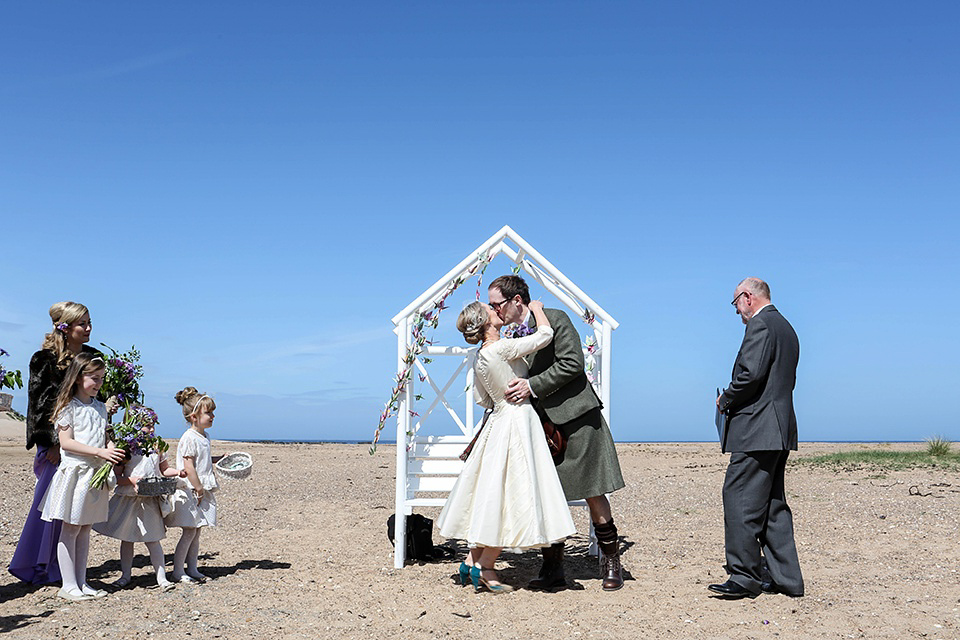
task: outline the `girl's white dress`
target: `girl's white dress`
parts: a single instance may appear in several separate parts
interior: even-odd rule
[[[216,505],[215,492],[219,486],[214,474],[209,437],[201,434],[191,428],[186,431],[180,439],[177,448],[177,468],[183,470],[183,457],[193,457],[197,473],[204,492],[202,498],[198,501],[188,478],[180,478],[176,492],[169,497],[170,511],[164,518],[164,522],[167,527],[199,527],[216,525]]]
[[[155,542],[165,538],[165,530],[161,505],[166,503],[165,496],[138,496],[135,486],[119,484],[109,502],[109,518],[104,522],[95,524],[93,529],[101,534],[128,542]],[[126,461],[122,475],[127,478],[134,476],[143,478],[154,477],[161,477],[159,454],[154,452],[148,455],[132,455],[130,460]]]
[[[41,509],[41,518],[46,521],[61,520],[66,523],[77,525],[89,525],[107,520],[110,489],[115,483],[114,474],[109,475],[107,484],[102,489],[91,489],[89,483],[97,468],[109,462],[95,456],[80,455],[61,449],[61,461],[44,497]],[[103,403],[94,399],[87,405],[75,397],[58,415],[55,421],[55,427],[72,426],[74,439],[80,443],[99,448],[106,447],[107,412]]]
[[[466,540],[470,546],[502,547],[508,549],[522,549],[547,546],[574,534],[576,530],[537,414],[529,400],[517,405],[508,403],[504,396],[509,381],[516,377],[527,377],[528,369],[523,357],[536,351],[549,343],[553,336],[552,328],[539,327],[535,333],[521,338],[500,340],[479,350],[475,364],[475,391],[477,403],[494,410],[464,466],[438,518],[439,531],[444,537]]]

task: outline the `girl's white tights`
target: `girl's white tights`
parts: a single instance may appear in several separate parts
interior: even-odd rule
[[[201,528],[184,527],[179,541],[175,549],[172,577],[174,581],[181,581],[185,575],[195,580],[206,581],[206,576],[199,572],[198,566],[199,543]],[[184,563],[187,567],[184,572]]]
[[[61,533],[57,547],[57,555],[62,577],[62,586],[65,591],[73,593],[80,592],[92,596],[98,592],[86,583],[86,572],[89,549],[89,541],[92,525],[75,525],[64,522],[62,526]]]
[[[161,587],[171,583],[167,580],[164,565],[164,557],[161,545],[158,541],[144,543],[147,547],[152,565],[156,574],[157,584]],[[122,576],[123,582],[130,582],[134,555],[134,543],[127,541],[121,541],[120,552],[120,557]]]

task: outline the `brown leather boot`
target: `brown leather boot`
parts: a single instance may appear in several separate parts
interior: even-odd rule
[[[529,589],[538,590],[552,590],[565,588],[566,584],[563,565],[564,544],[561,542],[542,549],[543,561],[538,577],[531,581],[528,586]]]
[[[619,552],[609,556],[601,552],[600,562],[603,575],[602,589],[605,591],[615,591],[623,587],[624,583],[622,575],[622,568]]]

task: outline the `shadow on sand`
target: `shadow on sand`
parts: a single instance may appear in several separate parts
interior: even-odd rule
[[[577,537],[566,540],[564,559],[564,569],[568,590],[585,590],[582,581],[601,581],[598,557],[589,554],[589,541]],[[517,588],[524,588],[538,574],[541,564],[540,552],[528,551],[521,554],[505,552],[500,555],[498,573],[501,581]],[[465,544],[449,540],[445,543],[456,550],[455,561],[452,565],[455,571],[451,576],[451,581],[456,583],[459,579],[457,568],[469,549]],[[623,557],[635,543],[621,536],[620,543],[620,552]],[[623,575],[625,581],[635,580],[624,566]]]
[[[221,566],[210,562],[218,556],[218,552],[200,553],[201,571],[211,579],[216,579],[246,571],[290,570],[291,564],[267,559],[259,560],[244,560],[231,566]],[[96,566],[88,567],[87,578],[92,587],[114,591],[118,590],[110,584],[121,576],[120,560],[113,559]],[[156,586],[156,580],[147,553],[134,555],[133,566],[134,572],[129,586],[123,589],[134,587],[150,588]],[[53,586],[59,587],[59,582],[55,585],[35,585],[17,582],[0,587],[0,600],[5,601],[14,600]],[[32,619],[45,617],[51,614],[52,609],[41,614],[6,616],[0,617],[0,634],[8,631],[26,626],[32,623]],[[166,554],[165,559],[165,567],[169,575],[174,554]]]
[[[41,613],[33,614],[19,614],[7,616],[0,616],[0,634],[27,627],[32,624],[43,621],[42,619],[48,617],[55,612],[52,610],[48,610]],[[5,596],[8,589],[4,588],[0,593],[0,597]]]

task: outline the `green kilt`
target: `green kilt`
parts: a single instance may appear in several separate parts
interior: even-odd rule
[[[614,442],[611,433],[599,406],[571,422],[555,425],[568,440],[563,456],[554,458],[559,478],[567,500],[576,500],[604,495],[625,487]]]

